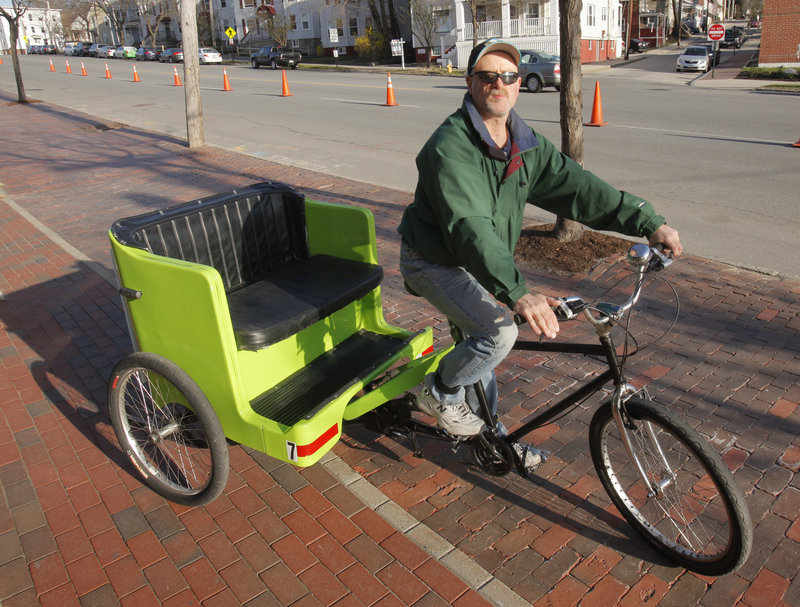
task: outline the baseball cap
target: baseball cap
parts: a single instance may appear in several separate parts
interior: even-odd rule
[[[467,68],[467,74],[471,74],[478,61],[486,54],[490,52],[503,52],[511,56],[517,66],[520,61],[520,52],[514,45],[497,38],[491,38],[474,47],[469,57]]]

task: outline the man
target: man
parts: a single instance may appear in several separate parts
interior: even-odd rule
[[[484,423],[467,405],[464,387],[482,380],[493,411],[497,408],[497,387],[493,369],[510,351],[518,335],[511,311],[524,319],[536,334],[554,338],[560,328],[551,306],[557,303],[550,297],[529,291],[512,255],[521,231],[526,202],[593,227],[647,238],[677,256],[682,252],[678,234],[645,200],[617,191],[559,152],[551,143],[525,125],[513,109],[519,93],[519,51],[512,45],[493,38],[473,48],[468,63],[466,81],[468,90],[461,107],[436,130],[416,158],[419,175],[414,201],[405,211],[398,231],[403,237],[400,268],[409,289],[425,298],[463,331],[467,337],[442,359],[437,371],[428,375],[418,401],[420,410],[436,418],[438,425],[455,436],[473,436],[481,431]],[[526,466],[533,467],[541,461],[537,452],[518,445],[516,450]]]

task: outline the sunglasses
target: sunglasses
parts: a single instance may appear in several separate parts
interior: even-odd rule
[[[488,71],[475,71],[471,75],[478,78],[483,84],[494,84],[499,77],[506,86],[514,83],[520,78],[520,74],[517,72],[506,72],[500,73]]]

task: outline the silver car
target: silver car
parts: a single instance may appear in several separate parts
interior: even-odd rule
[[[699,71],[706,72],[710,67],[710,59],[707,48],[702,46],[688,46],[678,58],[676,64],[676,71]]]
[[[531,92],[538,93],[545,87],[553,87],[558,91],[560,87],[560,79],[561,73],[559,56],[549,54],[541,51],[520,50],[521,57],[518,69],[524,86]]]

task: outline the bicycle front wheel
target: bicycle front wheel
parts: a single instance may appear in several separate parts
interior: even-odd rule
[[[229,462],[228,446],[220,423],[211,405],[197,384],[179,367],[170,361],[153,353],[137,352],[121,360],[112,371],[108,399],[112,424],[121,447],[149,487],[171,501],[188,506],[206,505],[220,495],[227,481]]]
[[[602,484],[623,517],[660,552],[683,567],[704,575],[721,575],[737,569],[748,557],[752,542],[752,526],[743,495],[733,476],[720,457],[702,437],[679,417],[651,402],[634,397],[625,402],[623,417],[632,445],[633,455],[641,465],[654,491],[646,487],[623,443],[609,403],[602,405],[592,417],[589,437],[591,454]]]

